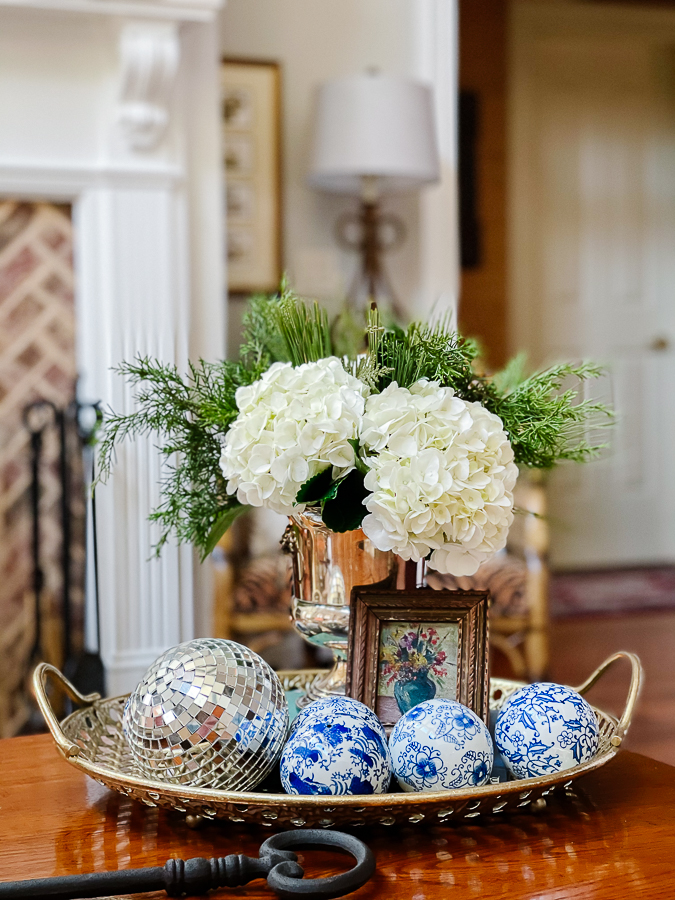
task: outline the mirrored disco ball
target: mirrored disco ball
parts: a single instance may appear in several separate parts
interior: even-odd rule
[[[214,639],[197,639],[179,645],[167,651],[155,661],[126,703],[123,719],[123,729],[133,755],[143,773],[153,780],[219,789],[243,791],[252,789],[266,777],[280,757],[288,730],[288,706],[281,682],[267,663],[250,649],[233,641]]]

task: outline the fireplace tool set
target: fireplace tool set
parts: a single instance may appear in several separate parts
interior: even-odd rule
[[[23,422],[30,436],[32,581],[35,604],[34,611],[35,635],[28,663],[30,668],[43,658],[42,636],[43,614],[42,602],[45,585],[45,564],[42,534],[42,503],[45,460],[44,448],[48,432],[54,429],[58,444],[58,475],[59,489],[58,512],[60,535],[60,570],[63,667],[71,679],[87,693],[94,691],[103,692],[103,666],[99,654],[100,638],[98,618],[98,597],[95,495],[92,488],[94,476],[94,435],[102,417],[99,403],[85,404],[75,401],[61,409],[48,400],[38,400],[24,407]],[[75,579],[73,560],[74,543],[79,539],[85,542],[85,573],[84,577],[86,630],[91,635],[80,652],[75,646],[73,638],[76,615],[73,603],[73,586]],[[79,537],[74,504],[78,494],[84,505],[84,537]]]

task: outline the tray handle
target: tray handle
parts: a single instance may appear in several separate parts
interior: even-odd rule
[[[58,669],[49,663],[41,662],[36,668],[33,675],[33,688],[41,712],[58,747],[67,759],[77,756],[80,752],[80,747],[68,739],[64,733],[52,707],[46,690],[48,677],[52,677],[63,691],[75,702],[81,705],[90,705],[101,698],[99,694],[82,695]]]
[[[580,686],[576,688],[577,692],[583,695],[594,685],[615,662],[623,658],[629,661],[631,666],[631,678],[627,697],[624,709],[618,724],[617,731],[611,740],[612,745],[618,747],[627,733],[636,702],[638,698],[642,682],[643,670],[639,659],[635,654],[625,651],[619,651],[606,659]]]

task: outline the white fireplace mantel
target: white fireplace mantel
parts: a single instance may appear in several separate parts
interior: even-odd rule
[[[0,0],[0,196],[65,200],[73,202],[80,393],[83,399],[98,400],[120,412],[132,409],[131,391],[111,369],[122,360],[146,353],[184,368],[188,357],[217,358],[223,356],[225,334],[223,284],[222,202],[217,45],[215,19],[221,0],[13,0]],[[128,691],[160,651],[207,629],[208,592],[190,549],[168,546],[158,561],[152,557],[154,539],[146,515],[157,502],[161,462],[151,440],[139,440],[122,446],[111,481],[97,490],[98,546],[102,647],[109,693]]]
[[[19,9],[48,10],[86,14],[121,17],[136,19],[161,19],[169,21],[211,23],[223,4],[223,0],[180,0],[176,2],[170,0],[117,0],[0,0],[0,7],[11,7]]]

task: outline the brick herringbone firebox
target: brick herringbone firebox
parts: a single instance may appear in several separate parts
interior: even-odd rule
[[[47,400],[62,409],[75,398],[76,369],[72,247],[73,233],[69,205],[1,200],[0,205],[0,736],[10,736],[22,728],[29,711],[24,683],[35,630],[31,537],[31,479],[30,438],[21,418],[25,406],[37,400]],[[44,585],[42,593],[42,649],[44,655],[58,664],[61,644],[59,605],[62,592],[60,501],[57,434],[53,428],[45,430],[41,468],[40,531]],[[75,548],[76,567],[80,569],[84,550],[81,544]],[[81,607],[81,587],[72,599]]]

